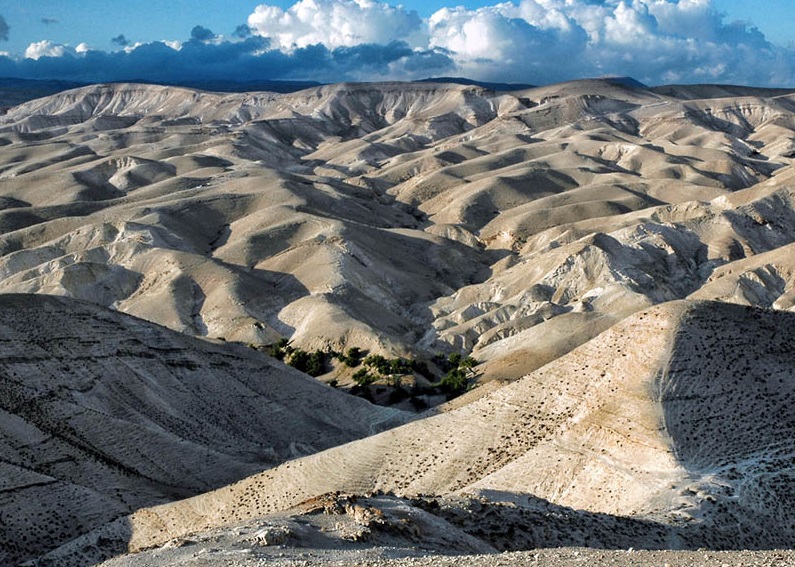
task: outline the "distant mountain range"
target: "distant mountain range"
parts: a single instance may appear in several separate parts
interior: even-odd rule
[[[424,82],[441,83],[467,85],[483,87],[495,91],[514,91],[530,89],[537,85],[522,83],[506,83],[479,81],[458,77],[440,77],[436,78],[429,78],[420,80],[415,82]]]
[[[20,104],[27,101],[51,95],[63,91],[87,85],[84,83],[56,80],[36,80],[12,78],[0,78],[0,112],[4,109]]]

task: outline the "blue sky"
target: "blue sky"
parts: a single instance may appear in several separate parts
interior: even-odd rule
[[[246,0],[130,0],[122,2],[109,2],[105,0],[22,0],[14,1],[0,0],[0,11],[13,31],[7,43],[0,43],[0,50],[22,53],[30,43],[46,40],[75,45],[84,42],[96,48],[110,50],[119,47],[110,40],[122,34],[132,41],[187,40],[194,25],[200,25],[220,34],[230,34],[241,24],[245,23],[258,4],[266,3],[287,10],[295,1],[280,0],[261,2]],[[393,2],[426,17],[443,7],[462,5],[473,9],[495,3],[487,0],[473,1],[416,0],[408,2]]]
[[[318,81],[412,79],[434,76],[462,76],[483,80],[540,84],[576,78],[609,75],[628,75],[651,84],[686,82],[742,83],[763,86],[795,86],[795,0],[535,0],[447,2],[441,0],[386,3],[375,0],[274,0],[264,3],[246,0],[128,0],[120,3],[97,0],[0,0],[0,76],[98,81],[132,79],[167,80],[211,80],[305,79]]]

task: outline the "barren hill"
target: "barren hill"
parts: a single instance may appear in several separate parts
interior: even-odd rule
[[[786,283],[790,255],[776,252],[794,241],[789,180],[793,150],[793,97],[780,92],[680,88],[650,90],[596,79],[502,94],[471,86],[397,83],[325,86],[290,94],[260,93],[222,95],[169,87],[130,85],[92,86],[33,101],[10,110],[0,121],[2,204],[0,215],[0,291],[62,294],[90,300],[192,334],[265,344],[285,335],[304,347],[358,346],[384,352],[470,350],[491,364],[490,375],[515,378],[569,350],[638,308],[691,295],[721,277],[752,281],[760,269]],[[789,307],[787,283],[760,300]],[[758,303],[750,294],[720,293],[726,300]],[[766,253],[764,266],[747,260]],[[729,266],[744,260],[741,273]]]
[[[9,373],[9,422],[0,431],[19,454],[11,464],[23,487],[56,482],[87,517],[78,528],[48,533],[31,549],[18,538],[43,526],[10,496],[16,534],[8,553],[32,557],[97,526],[105,525],[53,552],[52,561],[77,564],[128,549],[142,549],[197,530],[224,529],[332,492],[393,491],[396,499],[424,493],[446,499],[452,515],[482,518],[457,499],[488,503],[479,514],[506,514],[508,524],[525,525],[508,508],[569,517],[580,530],[624,534],[610,545],[709,547],[792,545],[791,359],[795,228],[795,93],[708,85],[648,88],[631,82],[592,80],[499,93],[476,86],[402,83],[329,85],[292,93],[222,94],[148,85],[95,85],[24,103],[0,117],[0,289],[9,317],[39,350],[35,366],[15,351],[8,357],[31,387],[20,391]],[[386,355],[472,354],[478,361],[474,391],[399,428],[360,439],[409,419],[399,412],[380,409],[310,380],[239,344],[268,345],[283,337],[306,349],[355,347]],[[467,549],[500,548],[493,532],[470,529]],[[263,471],[236,484],[174,504],[136,510]],[[50,404],[50,421],[33,423],[20,411]],[[86,493],[84,474],[121,492]],[[64,445],[25,453],[20,448],[30,438]],[[76,437],[49,439],[55,424],[67,423]],[[80,373],[63,360],[62,343],[76,352]],[[184,380],[198,373],[197,392],[185,389]],[[70,466],[99,453],[100,465]],[[190,357],[156,350],[162,341]],[[572,543],[560,522],[555,541]],[[45,346],[35,343],[43,329],[52,334]],[[276,378],[251,385],[260,371]],[[37,300],[15,293],[61,295]],[[135,472],[116,482],[116,469]],[[176,461],[156,465],[161,453]]]

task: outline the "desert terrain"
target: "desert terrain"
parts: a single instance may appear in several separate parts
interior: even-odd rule
[[[646,87],[631,80],[599,79],[504,92],[471,85],[431,83],[338,84],[287,93],[220,93],[142,84],[92,85],[21,103],[0,114],[0,378],[0,516],[2,561],[43,565],[309,564],[316,563],[428,564],[454,552],[487,566],[510,560],[530,564],[691,564],[787,564],[795,541],[795,285],[795,91],[719,86]],[[317,353],[310,377],[295,353]],[[367,355],[400,362],[386,370]]]

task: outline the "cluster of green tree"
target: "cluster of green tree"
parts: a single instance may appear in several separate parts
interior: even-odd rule
[[[329,372],[332,357],[351,368],[361,367],[352,376],[355,385],[351,389],[351,393],[372,400],[373,396],[369,386],[379,381],[386,381],[387,385],[378,387],[384,390],[391,388],[388,398],[389,406],[409,398],[416,409],[424,409],[426,405],[419,396],[425,395],[444,394],[451,399],[467,391],[471,387],[470,380],[471,369],[479,362],[472,357],[453,352],[447,356],[439,353],[432,360],[434,366],[442,371],[442,377],[434,373],[426,361],[400,357],[390,359],[378,354],[370,354],[357,347],[350,347],[346,352],[322,351],[307,352],[299,348],[292,347],[287,339],[283,338],[269,348],[270,355],[303,372],[315,377]],[[402,385],[401,376],[417,373],[431,382],[430,387],[414,386],[410,392]],[[338,380],[332,379],[329,384],[336,386]]]
[[[335,353],[335,357],[341,362],[347,366],[352,368],[360,365],[364,354],[359,347],[350,347],[346,353]]]
[[[459,368],[470,369],[478,364],[477,360],[470,356],[464,357],[459,353],[450,353],[447,357],[442,353],[437,353],[433,359],[434,363],[446,373]]]
[[[269,348],[269,354],[302,372],[314,377],[319,376],[327,372],[329,354],[319,350],[313,352],[309,352],[290,346],[287,339],[283,338]]]
[[[479,362],[469,355],[465,357],[455,351],[446,358],[441,354],[437,354],[433,361],[446,372],[443,378],[433,385],[439,388],[447,395],[448,399],[461,395],[469,389],[469,377],[471,369],[475,367]]]
[[[389,359],[377,354],[372,354],[365,357],[362,361],[363,367],[354,374],[353,378],[356,383],[362,386],[376,381],[382,378],[397,377],[404,375],[415,373],[419,374],[431,380],[435,379],[426,362],[413,359],[409,359],[400,357]]]
[[[358,386],[363,387],[385,378],[390,379],[395,395],[390,397],[399,398],[394,404],[410,395],[401,387],[399,376],[414,373],[422,375],[432,382],[429,388],[414,387],[414,395],[444,393],[450,398],[455,397],[467,391],[470,386],[469,378],[470,370],[479,362],[471,356],[464,357],[458,353],[453,353],[446,357],[442,354],[435,355],[434,362],[445,374],[441,378],[433,374],[426,362],[414,359],[398,358],[389,359],[377,354],[370,355],[363,359],[362,363],[364,368],[359,369],[352,377]]]
[[[469,378],[470,370],[479,363],[477,360],[470,356],[463,357],[460,353],[451,353],[447,358],[442,354],[437,354],[433,361],[447,374],[433,386],[438,387],[451,398],[459,395],[467,391],[470,387]]]

